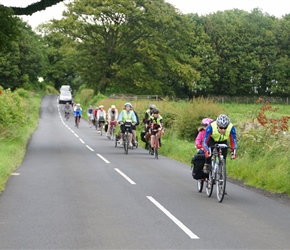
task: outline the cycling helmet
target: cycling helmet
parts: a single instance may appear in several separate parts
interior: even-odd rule
[[[125,103],[124,107],[128,107],[126,106],[132,107],[131,103]]]
[[[114,109],[117,107],[114,105],[112,105],[111,108]]]
[[[80,106],[80,103],[79,103],[77,104],[76,105],[76,106]]]
[[[214,121],[210,118],[205,118],[203,119],[202,120],[202,124],[203,126],[207,126],[212,122]]]
[[[157,107],[154,105],[154,104],[150,104],[149,107],[149,109],[153,109]]]
[[[153,109],[153,114],[159,114],[159,110],[156,108]]]
[[[100,108],[98,107],[94,108],[97,110]]]
[[[224,114],[222,114],[218,116],[216,120],[218,127],[223,128],[229,127],[228,126],[230,122],[230,119]]]
[[[104,108],[104,106],[102,105],[100,105],[99,108]]]

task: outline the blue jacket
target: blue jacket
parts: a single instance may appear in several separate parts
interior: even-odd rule
[[[82,109],[81,108],[77,108],[77,110],[76,108],[74,112],[75,116],[79,116],[80,115],[81,117],[82,113]]]

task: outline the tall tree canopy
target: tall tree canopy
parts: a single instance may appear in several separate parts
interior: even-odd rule
[[[104,1],[90,0],[76,0],[67,5],[68,9],[65,13],[62,20],[54,20],[50,31],[59,31],[76,42],[78,73],[90,87],[94,88],[97,92],[118,91],[136,92],[149,94],[153,92],[157,94],[174,94],[174,89],[185,88],[192,90],[194,86],[194,81],[198,80],[200,76],[195,68],[200,62],[189,54],[187,46],[193,38],[192,25],[186,16],[178,13],[174,7],[163,0],[108,0]]]

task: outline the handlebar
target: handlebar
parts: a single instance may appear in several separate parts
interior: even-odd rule
[[[233,158],[236,156],[236,149],[235,149],[231,147],[226,144],[220,144],[218,143],[213,146],[210,146],[209,149],[209,157],[213,156],[212,155],[212,153],[219,154],[217,153],[221,152],[216,150],[220,150],[224,148],[229,148],[234,151],[231,152],[232,159]]]

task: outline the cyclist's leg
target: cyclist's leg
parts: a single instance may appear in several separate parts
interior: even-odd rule
[[[209,157],[205,159],[204,169],[203,167],[203,169],[204,173],[208,173],[211,165],[211,157]],[[208,142],[208,147],[214,146],[216,142],[212,139],[214,138],[210,138]]]

